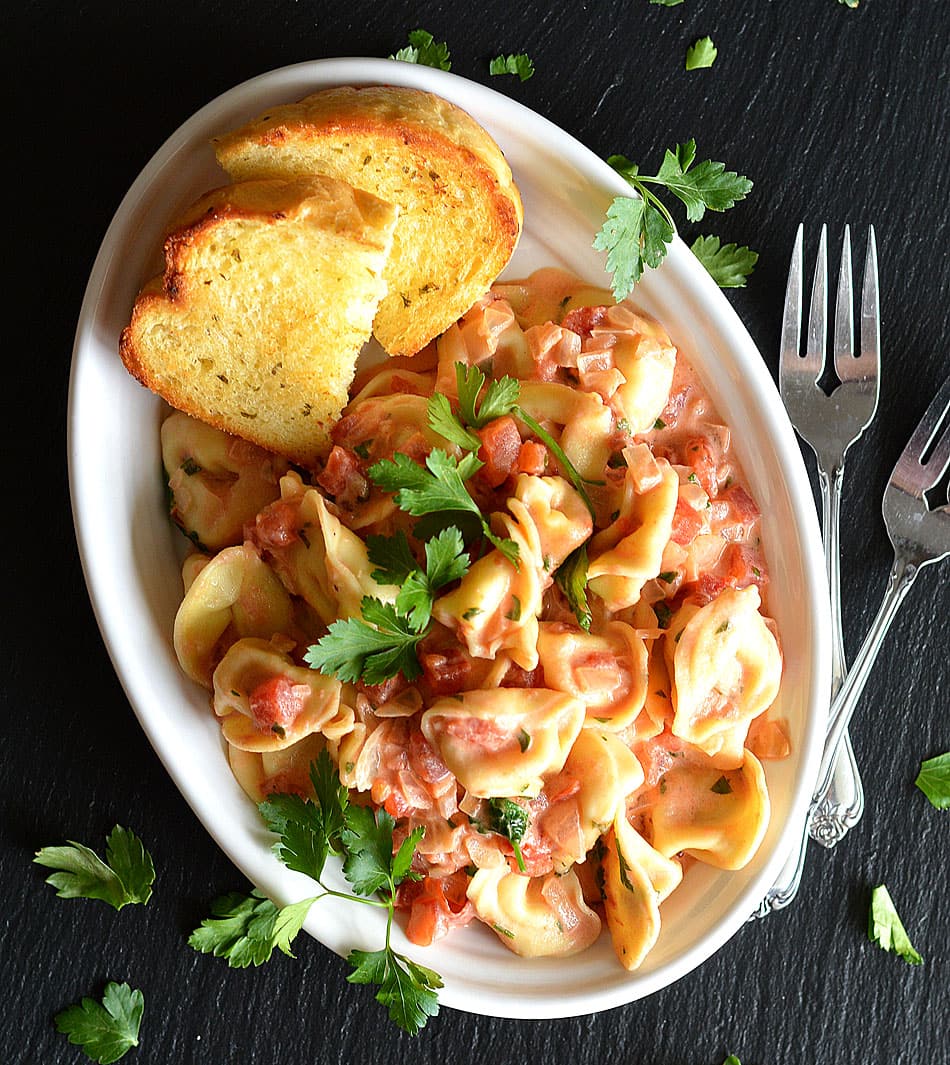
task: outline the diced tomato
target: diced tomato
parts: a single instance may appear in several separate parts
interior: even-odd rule
[[[682,546],[691,543],[703,527],[703,520],[700,514],[679,498],[674,512],[671,537],[672,541]]]
[[[572,797],[580,791],[580,781],[575,777],[567,773],[562,772],[551,778],[545,783],[544,792],[550,805],[554,804]]]
[[[255,543],[264,548],[279,548],[288,546],[298,540],[299,510],[297,504],[284,500],[279,500],[264,508],[257,516],[253,528],[249,530]]]
[[[734,543],[727,546],[715,571],[702,574],[692,587],[694,597],[702,603],[708,602],[715,598],[726,588],[734,588],[739,589],[754,585],[761,589],[767,582],[767,577],[761,567],[761,560],[758,554],[746,546]]]
[[[583,307],[574,309],[565,316],[561,324],[563,328],[568,329],[583,337],[590,335],[593,329],[601,323],[608,313],[608,309],[605,305],[595,307]]]
[[[521,445],[516,464],[516,472],[538,476],[542,475],[547,467],[548,455],[548,450],[545,445],[537,441],[525,441]]]
[[[409,765],[414,774],[423,782],[429,784],[435,784],[445,780],[451,773],[442,758],[425,737],[420,728],[414,727],[410,733],[409,746]]]
[[[371,705],[375,708],[383,705],[393,698],[407,687],[408,683],[401,672],[377,685],[369,685],[360,680],[355,685],[357,691],[366,696]]]
[[[522,444],[521,437],[514,419],[506,415],[490,422],[475,434],[483,441],[478,456],[484,464],[478,476],[492,488],[500,486],[508,477],[515,463],[518,459]]]
[[[445,935],[451,928],[468,922],[475,914],[466,897],[468,878],[464,872],[458,872],[446,877],[426,877],[416,882],[407,881],[399,888],[398,903],[400,908],[409,908],[410,914],[406,929],[407,938],[417,945],[426,946]]]
[[[716,476],[717,462],[709,443],[705,438],[697,437],[687,441],[683,450],[683,463],[691,467],[702,487],[710,497],[715,497],[718,493],[718,482]]]
[[[745,526],[751,526],[761,516],[758,506],[741,485],[733,485],[721,494],[720,498],[728,502],[731,515],[734,521]]]
[[[503,688],[531,688],[543,686],[543,670],[539,664],[534,670],[528,671],[512,662],[509,666],[499,686]]]
[[[419,658],[425,678],[435,695],[450,695],[461,691],[466,685],[472,666],[470,659],[460,648],[448,648],[442,651],[420,652]]]
[[[366,498],[369,492],[369,483],[363,473],[362,465],[358,457],[351,451],[335,444],[331,451],[324,469],[316,479],[318,485],[334,498],[341,505],[350,507],[358,501]]]
[[[257,729],[262,732],[279,729],[284,730],[292,726],[297,717],[304,708],[306,691],[305,686],[292,683],[286,676],[278,675],[267,679],[256,686],[249,694],[249,704],[252,718]]]

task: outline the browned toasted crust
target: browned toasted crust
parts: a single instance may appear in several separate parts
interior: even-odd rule
[[[393,86],[341,87],[318,92],[298,102],[274,108],[237,130],[213,141],[219,162],[235,180],[321,171],[384,197],[402,208],[387,276],[390,287],[376,320],[375,335],[391,354],[413,354],[460,317],[487,290],[510,259],[520,235],[523,219],[522,201],[503,153],[489,135],[466,111],[427,91]],[[412,278],[408,258],[421,252],[411,238],[427,227],[430,241],[445,240],[446,267],[441,275],[429,262]],[[375,154],[391,154],[402,164],[381,174],[368,163]]]

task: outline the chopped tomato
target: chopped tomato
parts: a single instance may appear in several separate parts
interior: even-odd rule
[[[249,694],[249,704],[253,722],[260,732],[283,730],[291,727],[305,705],[306,686],[292,683],[286,676],[278,675],[267,679],[256,686]]]
[[[457,693],[465,687],[472,667],[471,660],[460,648],[448,648],[442,651],[430,651],[420,653],[419,658],[425,678],[434,695],[449,695]]]
[[[409,686],[404,676],[401,672],[377,685],[368,685],[361,680],[356,682],[356,690],[366,696],[372,706],[376,708],[383,705]]]
[[[479,477],[492,488],[500,486],[508,477],[515,463],[518,459],[522,444],[521,437],[514,419],[508,415],[494,420],[475,433],[483,441],[477,457],[485,464],[479,472]]]
[[[715,497],[718,493],[718,483],[716,475],[717,462],[709,443],[705,438],[697,437],[687,441],[683,450],[684,464],[691,467],[702,487],[710,497]]]
[[[543,671],[540,665],[533,670],[528,671],[512,662],[509,666],[499,686],[503,688],[531,688],[543,686]]]
[[[761,589],[767,582],[767,578],[761,566],[761,559],[756,552],[744,545],[734,543],[727,546],[715,571],[702,574],[693,586],[695,598],[704,604],[715,598],[726,588],[734,588],[739,589],[754,585]]]
[[[731,516],[735,522],[750,527],[760,516],[759,508],[742,486],[734,484],[721,494],[720,498],[728,502]]]
[[[590,335],[593,329],[601,323],[608,313],[608,309],[605,305],[595,307],[583,307],[574,309],[565,316],[561,324],[563,328],[568,329],[583,337]]]
[[[525,441],[521,445],[516,464],[516,472],[539,476],[545,472],[548,459],[548,450],[545,445],[537,441]]]
[[[673,518],[671,537],[672,541],[682,546],[691,543],[701,530],[703,526],[703,520],[700,514],[680,498],[678,498]]]
[[[298,540],[299,508],[295,503],[283,500],[279,500],[264,508],[258,515],[253,526],[250,530],[252,540],[261,547],[270,548],[286,547]]]
[[[367,498],[369,491],[369,483],[363,473],[361,461],[353,452],[335,444],[327,460],[325,468],[316,479],[318,485],[335,498],[336,502],[344,506],[352,507],[356,502]]]
[[[409,764],[411,769],[420,780],[427,784],[435,784],[443,781],[449,776],[450,771],[441,757],[428,741],[419,727],[414,727],[410,733],[409,744]]]
[[[426,946],[445,935],[451,928],[468,922],[475,914],[466,897],[468,878],[464,872],[458,872],[445,877],[428,876],[417,882],[407,882],[399,888],[398,904],[400,908],[409,907],[410,914],[406,929],[407,938],[417,945]]]

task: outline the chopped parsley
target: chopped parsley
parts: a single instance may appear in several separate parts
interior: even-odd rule
[[[534,75],[535,70],[533,62],[527,54],[519,53],[520,54],[498,55],[490,61],[490,75],[517,75],[522,83]]]
[[[450,54],[446,42],[436,42],[432,34],[423,29],[415,29],[408,34],[409,45],[388,56],[390,59],[433,67],[445,71],[451,71]]]
[[[718,54],[718,50],[710,37],[706,36],[697,40],[687,49],[685,61],[685,69],[689,71],[697,69],[710,68],[714,63]]]
[[[529,827],[529,816],[525,807],[508,798],[493,798],[488,800],[490,830],[501,834],[511,842],[518,867],[521,872],[525,872],[526,868],[520,845]],[[523,752],[527,747],[522,747]]]
[[[922,958],[912,945],[897,912],[886,886],[882,884],[873,889],[870,902],[868,935],[870,940],[880,946],[883,950],[896,953],[912,966],[922,964]]]

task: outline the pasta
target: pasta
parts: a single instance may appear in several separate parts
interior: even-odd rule
[[[174,495],[173,516],[198,548],[186,560],[173,642],[184,672],[207,689],[235,777],[255,802],[277,791],[311,796],[310,764],[326,749],[356,799],[394,817],[396,844],[419,828],[412,879],[396,895],[410,939],[425,944],[472,920],[486,924],[505,947],[524,957],[566,956],[585,949],[607,929],[620,964],[631,971],[643,964],[661,933],[663,904],[696,862],[731,871],[751,861],[768,826],[770,803],[762,760],[789,754],[787,730],[775,711],[783,658],[775,626],[763,611],[768,579],[757,510],[732,454],[732,436],[660,324],[561,271],[550,269],[496,288],[413,360],[392,360],[359,373],[324,465],[307,472],[175,414],[163,425],[163,452]]]

